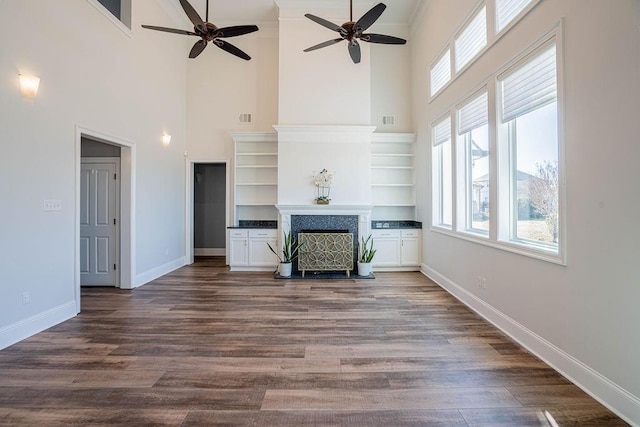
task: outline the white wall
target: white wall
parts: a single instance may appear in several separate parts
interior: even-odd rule
[[[2,207],[0,234],[0,348],[75,314],[75,214],[76,158],[76,125],[133,142],[137,158],[134,168],[136,178],[135,267],[137,283],[184,262],[184,177],[186,58],[188,48],[183,38],[140,29],[142,23],[171,26],[176,24],[157,2],[133,2],[132,38],[125,34],[87,1],[67,0],[52,2],[22,0],[0,3],[0,36],[3,46],[0,52],[0,137],[3,146],[0,161],[0,191]],[[41,78],[39,96],[32,101],[21,98],[18,83],[18,72],[35,74]],[[62,212],[43,212],[43,199],[62,200]],[[160,141],[163,130],[173,135],[171,146],[164,148]],[[31,302],[22,306],[22,292],[30,292]]]
[[[418,133],[420,170],[418,194],[422,222],[430,224],[429,146],[430,123],[560,20],[564,17],[565,127],[566,138],[567,250],[567,267],[556,265],[425,230],[423,252],[424,269],[442,284],[526,343],[558,368],[627,418],[640,424],[640,309],[640,276],[637,267],[640,257],[637,213],[640,209],[640,169],[636,166],[640,155],[638,112],[640,108],[639,3],[635,0],[585,0],[543,1],[453,84],[431,103],[428,98],[428,69],[436,56],[477,2],[473,0],[432,0],[412,39],[414,121]],[[477,275],[486,277],[488,288],[480,292],[475,284]]]
[[[229,132],[274,132],[273,125],[278,123],[278,50],[277,29],[269,26],[259,25],[260,30],[255,33],[227,40],[253,57],[250,61],[242,60],[211,45],[196,59],[188,61],[187,102],[187,112],[188,156],[192,159],[231,159],[233,155],[233,142]],[[252,123],[240,123],[239,118],[240,113],[252,113]]]
[[[404,45],[392,45],[370,44],[371,56],[371,124],[376,126],[376,132],[413,132],[411,109],[412,92],[411,87],[411,46],[413,42],[406,27],[374,25],[369,32],[385,34],[408,39],[408,43]],[[395,126],[384,125],[382,118],[386,115],[395,116]]]
[[[367,126],[294,126],[280,125],[276,127],[278,131],[278,205],[313,205],[317,190],[313,182],[313,174],[325,169],[335,173],[330,196],[332,205],[371,205],[370,149],[371,135],[375,128]]]
[[[335,45],[309,52],[302,52],[307,48],[329,40],[339,38],[338,34],[304,17],[306,11],[340,25],[347,20],[344,9],[339,12],[329,8],[315,9],[303,9],[299,7],[286,7],[280,3],[280,33],[279,124],[290,125],[369,125],[371,120],[371,72],[370,49],[368,43],[360,43],[362,55],[360,64],[353,64],[348,52],[345,40]]]

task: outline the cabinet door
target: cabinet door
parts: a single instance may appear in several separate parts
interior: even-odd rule
[[[373,267],[396,267],[400,265],[400,237],[380,237],[378,238],[374,238],[374,247],[377,251],[374,257],[372,264]]]
[[[272,253],[267,244],[271,245],[271,247],[277,250],[278,246],[276,238],[249,238],[249,265],[257,267],[276,267],[279,262],[278,258]]]
[[[402,266],[420,266],[420,257],[419,238],[403,238],[401,252],[402,252],[401,263]]]
[[[230,241],[229,258],[229,262],[231,266],[248,266],[248,238],[231,238]]]

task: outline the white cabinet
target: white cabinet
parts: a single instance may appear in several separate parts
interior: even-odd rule
[[[375,229],[372,232],[372,238],[374,243],[374,247],[377,251],[373,261],[373,271],[418,271],[421,263],[420,249],[421,245],[421,230],[417,229],[387,229],[383,230]]]
[[[278,247],[276,230],[266,229],[258,229],[254,230],[249,230],[249,250],[249,265],[252,267],[268,267],[273,270],[277,265],[279,261],[275,254],[269,250],[268,244],[277,251]]]
[[[374,230],[372,234],[373,244],[376,251],[372,265],[374,268],[381,267],[399,267],[401,260],[400,235],[400,230]]]
[[[421,230],[414,229],[412,230],[401,230],[401,266],[420,266],[421,262],[420,251],[420,242]]]
[[[240,266],[248,266],[248,230],[231,230],[230,232],[229,261],[230,265],[232,268]]]
[[[230,234],[230,258],[229,262],[231,271],[273,271],[278,263],[278,259],[269,249],[267,243],[271,245],[274,249],[278,250],[277,235],[277,230],[273,229],[231,229]]]

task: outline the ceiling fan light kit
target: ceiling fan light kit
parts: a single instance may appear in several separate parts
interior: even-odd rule
[[[193,31],[146,25],[142,25],[143,28],[170,33],[185,35],[196,36],[201,38],[193,46],[189,54],[189,58],[196,58],[206,48],[208,43],[211,42],[219,48],[240,58],[249,61],[251,57],[243,51],[222,38],[234,37],[243,35],[258,31],[257,25],[244,25],[219,28],[209,21],[209,0],[207,0],[206,12],[206,16],[204,21],[190,3],[186,0],[179,0],[182,7],[187,16],[194,26]]]
[[[309,47],[303,51],[308,52],[336,44],[344,40],[348,41],[348,52],[353,62],[357,64],[361,61],[361,51],[358,39],[369,43],[405,45],[407,40],[398,37],[364,32],[375,23],[387,7],[382,3],[377,4],[366,13],[356,22],[353,21],[353,0],[350,0],[350,21],[340,26],[317,16],[310,14],[305,14],[306,17],[320,25],[338,33],[341,37],[334,39]]]

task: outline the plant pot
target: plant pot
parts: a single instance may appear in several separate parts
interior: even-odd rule
[[[316,200],[316,204],[321,205],[327,205],[329,204],[329,200]]]
[[[290,262],[288,263],[279,263],[278,270],[279,275],[282,277],[290,277],[292,272],[292,263]]]
[[[372,271],[372,267],[371,263],[367,263],[359,262],[357,263],[358,269],[358,275],[361,276],[368,276],[370,275]]]

